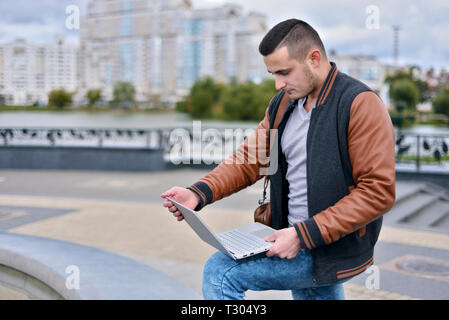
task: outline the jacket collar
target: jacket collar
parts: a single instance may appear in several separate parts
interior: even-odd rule
[[[337,74],[338,74],[338,70],[336,65],[334,62],[330,62],[331,66],[331,69],[324,83],[318,96],[317,102],[316,105],[317,107],[325,103],[326,99],[328,96],[332,88]]]

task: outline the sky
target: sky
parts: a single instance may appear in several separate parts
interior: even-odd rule
[[[400,26],[399,39],[399,56],[401,64],[414,64],[426,69],[432,67],[438,70],[442,68],[449,69],[449,0],[435,0],[431,1],[419,0],[412,1],[408,0],[317,0],[313,1],[293,0],[191,0],[194,8],[214,7],[229,3],[240,5],[246,13],[253,11],[265,14],[268,29],[281,21],[291,18],[301,19],[312,25],[319,33],[327,50],[334,50],[342,54],[358,54],[378,57],[382,62],[393,63],[393,35],[392,26],[396,25]],[[88,0],[0,0],[0,9],[1,14],[0,23],[0,44],[19,38],[24,38],[31,43],[42,43],[51,41],[54,36],[58,34],[65,36],[68,42],[77,43],[79,31],[66,29],[65,24],[67,16],[66,7],[70,5],[79,5],[81,16],[85,13]]]

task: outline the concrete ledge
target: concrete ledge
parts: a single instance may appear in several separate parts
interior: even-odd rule
[[[95,300],[99,299],[110,300],[125,300],[129,299],[142,300],[194,300],[202,298],[195,291],[162,273],[136,261],[94,248],[67,242],[25,235],[6,233],[0,232],[0,283],[23,292],[32,298],[45,299],[61,299],[76,300],[82,299]],[[65,272],[68,266],[76,266],[79,271],[79,289],[66,287],[66,280],[74,274]]]
[[[403,169],[404,168],[398,169],[397,167],[396,174],[396,179],[399,181],[404,181],[423,182],[432,183],[440,186],[444,188],[449,189],[449,169],[442,170],[436,171],[438,170],[427,170],[425,169],[420,171]]]
[[[15,300],[28,300],[32,299],[47,300],[59,300],[63,299],[58,293],[44,283],[33,277],[29,276],[29,275],[3,265],[0,265],[0,300],[10,299]]]
[[[11,169],[57,169],[61,170],[65,169],[80,170],[141,171],[160,171],[165,169],[165,163],[163,157],[163,150],[155,149],[113,148],[79,147],[63,147],[57,146],[53,147],[43,146],[0,146],[0,168]]]

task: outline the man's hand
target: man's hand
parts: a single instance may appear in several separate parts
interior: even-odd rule
[[[270,242],[274,242],[274,244],[267,253],[267,257],[277,256],[282,259],[285,258],[290,259],[294,258],[301,249],[300,245],[300,241],[294,227],[282,229],[277,231],[273,234],[264,238],[265,241]]]
[[[179,187],[174,187],[161,194],[161,197],[164,198],[168,197],[189,208],[193,210],[199,203],[200,201],[199,197],[195,193],[188,189]],[[169,200],[164,200],[163,206],[168,208],[168,211],[172,212],[174,217],[179,221],[182,221],[184,218],[181,213],[175,205]]]

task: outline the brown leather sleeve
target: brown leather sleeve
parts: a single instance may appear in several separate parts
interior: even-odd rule
[[[353,178],[356,185],[350,188],[350,194],[339,201],[333,206],[321,212],[313,217],[317,225],[323,239],[326,244],[332,243],[345,235],[358,230],[383,214],[393,206],[395,199],[395,134],[390,117],[383,103],[374,92],[365,92],[360,94],[355,98],[351,107],[350,120],[348,130],[348,149],[353,172]]]
[[[269,139],[270,133],[273,138],[277,133],[277,128],[290,102],[288,94],[280,92],[278,94],[283,94],[274,121],[273,127],[270,132],[270,120],[269,113],[270,107],[276,97],[273,98],[266,110],[264,119],[259,124],[254,133],[251,135],[238,147],[236,152],[223,162],[211,172],[194,184],[187,188],[198,194],[200,202],[194,210],[199,210],[206,205],[228,196],[241,190],[253,184],[263,176],[268,175],[277,168],[277,161],[273,161],[276,168],[270,167],[270,151],[273,147],[273,142],[277,140],[276,138]],[[271,145],[268,144],[271,139]]]
[[[201,199],[200,204],[195,210],[199,210],[206,205],[221,199],[239,191],[248,186],[252,185],[262,177],[261,169],[268,166],[269,155],[268,136],[270,125],[270,121],[267,108],[264,119],[258,125],[254,133],[247,138],[237,149],[235,153],[229,157],[208,174],[193,185],[188,188],[197,193]]]

